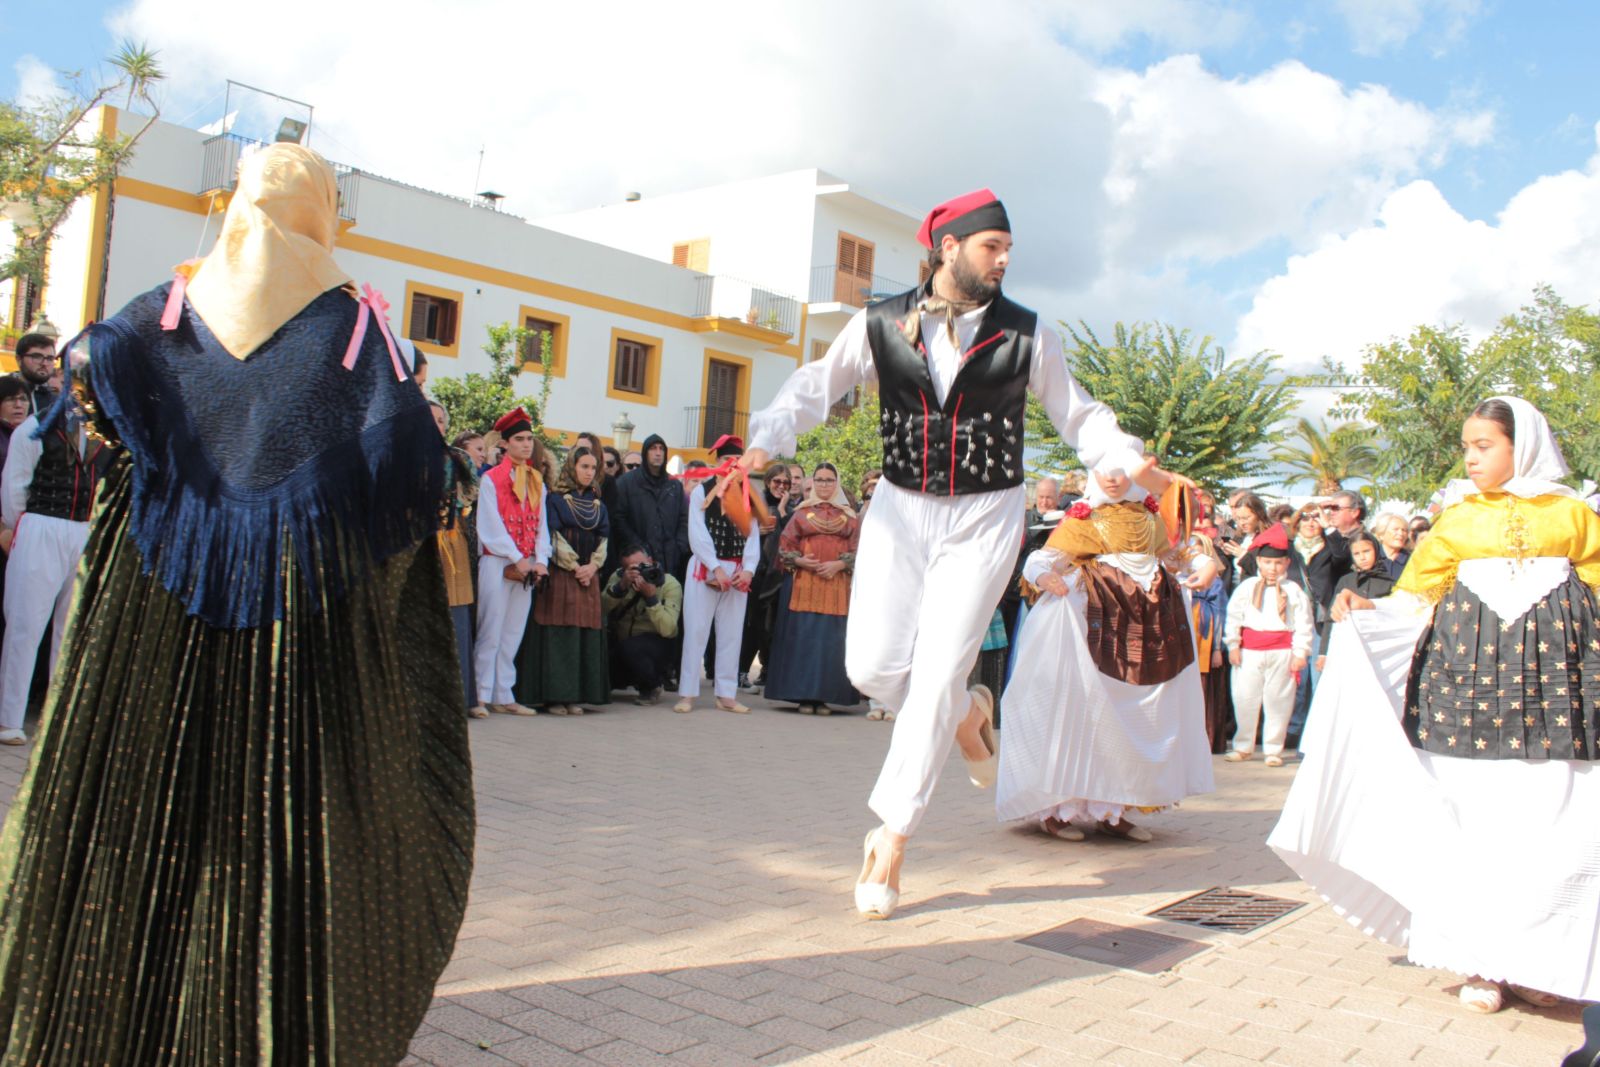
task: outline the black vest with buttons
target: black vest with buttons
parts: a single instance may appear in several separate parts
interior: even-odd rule
[[[59,424],[41,439],[42,450],[28,489],[26,512],[85,523],[89,519],[99,478],[106,466],[109,455],[102,442],[89,437],[86,454],[81,456],[69,441],[66,430]]]
[[[718,558],[725,561],[742,560],[747,538],[723,512],[720,499],[710,501],[704,512],[707,528],[710,535]]]
[[[1023,426],[1037,314],[1000,296],[988,305],[943,404],[939,406],[921,338],[914,346],[905,337],[900,325],[928,291],[926,287],[874,304],[867,312],[867,334],[879,383],[884,478],[902,488],[942,496],[989,492],[1015,487],[1023,482]]]

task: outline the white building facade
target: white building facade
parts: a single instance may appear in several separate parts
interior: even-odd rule
[[[608,440],[625,413],[634,443],[658,432],[678,454],[699,455],[722,432],[743,432],[748,412],[768,402],[793,368],[823,352],[853,311],[884,291],[908,288],[918,280],[917,219],[865,198],[821,171],[802,171],[528,223],[480,202],[451,197],[338,166],[341,199],[337,260],[358,283],[370,283],[389,299],[391,325],[425,352],[434,378],[488,371],[486,327],[508,322],[549,335],[552,389],[544,420],[551,432],[568,440],[585,430]],[[170,278],[173,265],[208,252],[221,225],[238,160],[255,143],[157,122],[114,187],[81,200],[52,242],[43,291],[19,283],[0,293],[0,322],[13,336],[42,312],[65,335],[115,312],[134,296]],[[91,117],[105,133],[132,132],[144,119],[107,106]],[[543,365],[527,362],[517,392],[536,396]]]

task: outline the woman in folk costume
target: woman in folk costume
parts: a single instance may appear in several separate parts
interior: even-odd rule
[[[1219,569],[1208,555],[1192,556],[1179,523],[1176,549],[1154,501],[1121,470],[1104,463],[1095,470],[1085,499],[1075,503],[1041,549],[1029,555],[1023,577],[1039,595],[1020,632],[1014,673],[1004,695],[1007,716],[996,803],[1000,820],[1028,819],[1047,833],[1069,840],[1083,840],[1082,825],[1116,837],[1145,842],[1152,834],[1127,818],[1134,811],[1153,812],[1214,788],[1203,701],[1182,577],[1209,584]],[[1174,509],[1186,490],[1176,484],[1168,490]]]
[[[535,716],[536,710],[514,700],[517,654],[528,624],[536,584],[547,578],[551,544],[543,471],[544,449],[532,431],[532,419],[520,405],[493,424],[503,441],[504,457],[482,478],[476,526],[480,546],[478,631],[475,667],[479,701],[494,713]]]
[[[859,521],[839,482],[837,468],[825,462],[813,471],[811,492],[788,521],[780,538],[779,557],[790,576],[785,580],[771,647],[775,653],[763,694],[770,700],[798,703],[801,714],[831,715],[831,705],[854,706],[860,700],[845,671],[846,628],[852,573],[859,534]]]
[[[1347,590],[1338,597],[1328,663],[1308,730],[1309,751],[1268,844],[1355,926],[1388,942],[1406,946],[1412,962],[1469,976],[1458,996],[1471,1011],[1493,1012],[1502,1005],[1502,986],[1533,1004],[1600,999],[1600,774],[1595,762],[1600,688],[1600,520],[1561,479],[1568,470],[1543,415],[1522,399],[1497,396],[1478,405],[1463,427],[1466,479],[1449,483],[1444,509],[1388,597],[1372,600]]]
[[[489,713],[478,697],[474,671],[473,617],[475,600],[473,561],[476,557],[475,534],[471,518],[478,493],[478,478],[472,457],[459,448],[447,444],[444,448],[444,492],[440,507],[440,523],[437,543],[445,575],[447,595],[455,631],[463,694],[468,717],[485,719]],[[448,416],[441,403],[429,402],[441,435],[448,441]]]
[[[583,715],[583,704],[606,704],[610,701],[609,653],[601,606],[601,571],[608,554],[610,527],[607,511],[596,490],[599,460],[587,447],[574,447],[567,454],[554,491],[547,495],[552,568],[534,603],[533,624],[525,633],[518,653],[516,691],[520,702],[527,706],[543,705],[551,715]]]
[[[744,450],[742,439],[724,434],[712,448],[722,464],[699,475],[686,471],[685,479],[695,482],[688,499],[688,539],[692,555],[685,584],[682,620],[684,638],[679,677],[679,698],[672,711],[690,713],[699,694],[706,646],[715,622],[716,645],[713,670],[716,707],[721,710],[747,715],[751,709],[737,700],[739,655],[747,598],[760,558],[760,523],[733,499],[724,499],[732,493],[754,492],[735,463]]]
[[[1059,335],[1001,292],[1012,246],[1010,222],[1000,201],[986,188],[937,206],[925,219],[917,238],[929,252],[930,276],[923,286],[864,308],[845,326],[824,357],[798,368],[766,409],[752,416],[749,466],[759,466],[769,453],[793,454],[796,433],[824,422],[834,400],[865,381],[878,383],[885,473],[863,524],[851,607],[846,667],[855,686],[897,714],[891,744],[868,806],[883,821],[863,842],[864,861],[855,891],[858,912],[869,919],[888,918],[897,908],[904,848],[922,820],[954,740],[978,782],[993,784],[995,756],[984,731],[991,718],[992,694],[966,682],[1012,569],[1025,520],[1024,425],[1027,393],[1035,393],[1064,440],[1093,463],[1115,454],[1146,488],[1163,489],[1169,477],[1142,458],[1142,441],[1122,433],[1111,410],[1091,398],[1068,372]]]
[[[0,1039],[6,1064],[393,1063],[403,1057],[449,956],[465,905],[475,828],[469,755],[441,560],[433,544],[442,490],[439,435],[384,323],[384,300],[368,286],[360,300],[331,256],[338,198],[332,169],[309,149],[277,143],[245,159],[215,250],[90,331],[92,365],[72,383],[97,432],[117,451],[93,520],[60,676],[44,712],[39,747],[0,836]]]
[[[1266,767],[1283,767],[1283,754],[1301,672],[1305,672],[1315,636],[1313,602],[1301,586],[1288,578],[1290,548],[1285,527],[1277,522],[1255,537],[1248,557],[1254,561],[1254,575],[1243,580],[1229,597],[1224,637],[1232,669],[1231,688],[1236,726],[1232,748],[1224,758],[1231,763],[1253,759],[1258,726],[1265,717],[1262,738]]]

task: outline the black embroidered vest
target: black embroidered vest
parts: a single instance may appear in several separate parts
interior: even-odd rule
[[[705,520],[718,558],[727,561],[742,560],[747,538],[724,513],[719,499],[711,501],[704,511]]]
[[[109,456],[101,442],[89,437],[85,454],[81,456],[69,441],[68,430],[62,425],[58,425],[41,438],[42,451],[27,493],[26,512],[79,522],[89,521],[98,480]]]
[[[1023,482],[1023,423],[1037,314],[1000,296],[987,309],[949,389],[944,405],[939,405],[920,337],[914,346],[905,339],[900,324],[927,292],[926,286],[876,304],[867,310],[867,333],[879,383],[884,477],[899,487],[940,496],[990,492],[1017,486]]]

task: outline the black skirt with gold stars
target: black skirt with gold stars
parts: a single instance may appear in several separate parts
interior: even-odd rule
[[[1417,646],[1409,677],[1404,724],[1413,746],[1435,754],[1476,759],[1596,759],[1597,706],[1600,702],[1600,608],[1592,590],[1573,573],[1518,620],[1503,620],[1466,586],[1458,583],[1442,600]]]

